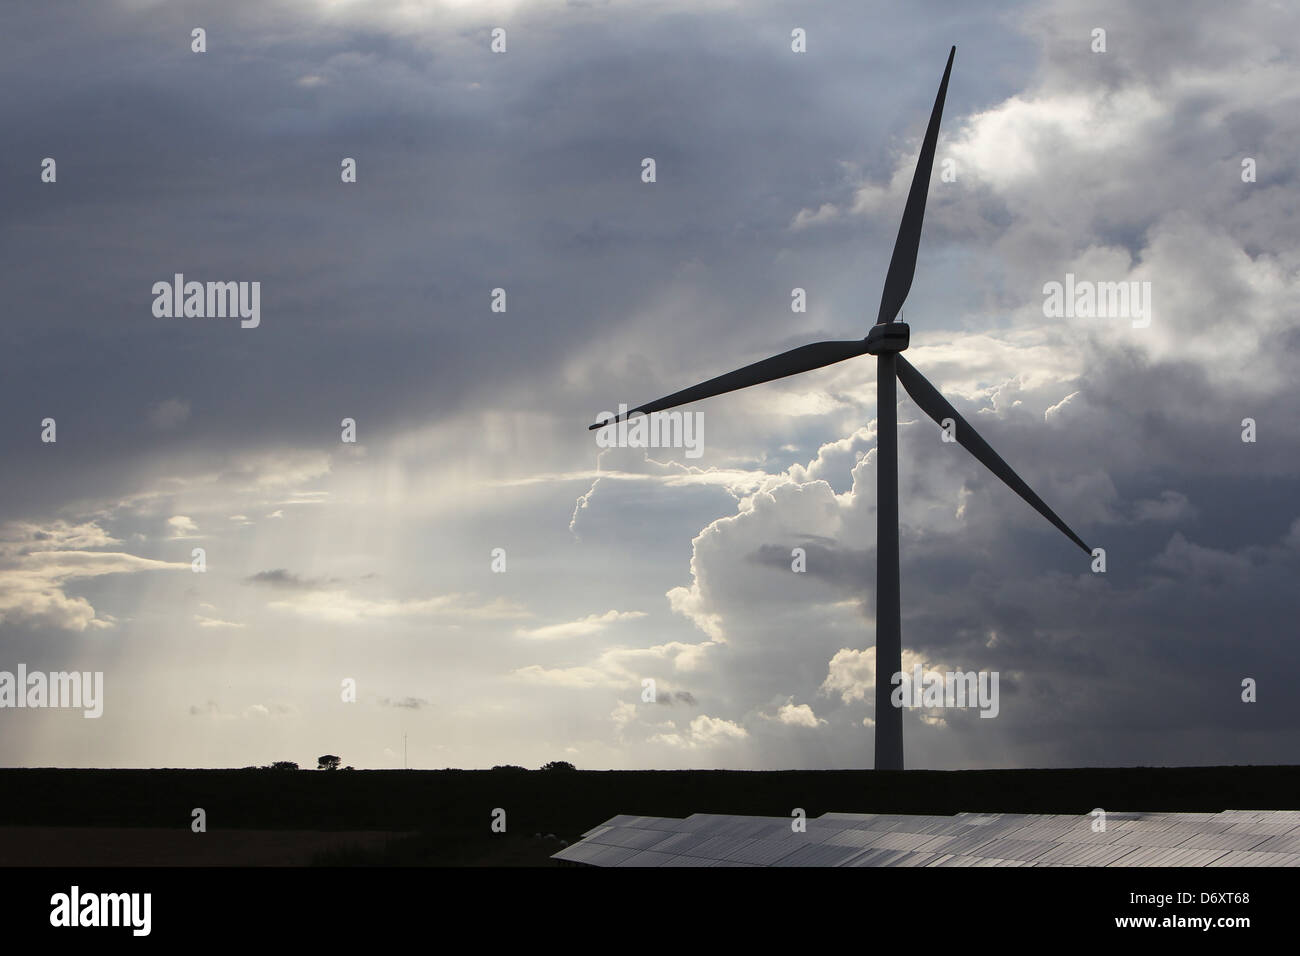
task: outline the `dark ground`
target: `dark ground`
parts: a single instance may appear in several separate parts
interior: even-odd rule
[[[0,769],[0,865],[487,865],[550,865],[550,853],[617,813],[680,817],[699,812],[787,816],[798,806],[811,818],[828,811],[944,814],[965,811],[1085,813],[1091,810],[1203,811],[1300,808],[1300,766],[963,771],[459,771],[86,770]],[[207,813],[207,833],[191,833],[191,810],[202,807]],[[493,809],[506,810],[507,834],[491,832]]]

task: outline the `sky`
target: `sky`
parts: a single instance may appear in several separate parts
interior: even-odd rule
[[[587,425],[623,402],[633,406],[808,341],[861,338],[872,323],[920,142],[950,45],[957,45],[915,279],[902,316],[912,329],[908,358],[1090,546],[1106,550],[1104,573],[898,393],[903,666],[1000,675],[998,714],[935,706],[904,711],[906,766],[929,769],[1297,763],[1300,707],[1287,675],[1300,672],[1300,436],[1296,155],[1300,155],[1300,10],[1283,2],[625,2],[116,2],[7,5],[0,14],[0,280],[0,670],[102,672],[102,717],[71,708],[0,708],[0,766],[238,767],[336,754],[356,768],[528,766],[566,759],[581,768],[866,768],[873,765],[876,363],[861,359],[701,402],[702,448],[601,448]],[[180,272],[187,281],[260,283],[259,319],[155,316],[155,286]],[[1134,282],[1146,314],[1051,315],[1049,287]]]

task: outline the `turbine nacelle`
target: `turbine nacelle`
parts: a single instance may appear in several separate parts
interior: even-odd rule
[[[908,325],[900,321],[883,323],[872,326],[866,339],[866,354],[898,353],[905,350],[909,347],[910,337],[910,329]]]

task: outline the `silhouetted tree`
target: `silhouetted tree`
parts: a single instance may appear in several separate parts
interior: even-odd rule
[[[318,758],[318,770],[337,770],[342,760],[338,755],[323,755]]]
[[[509,771],[526,772],[526,768],[516,765],[496,765],[491,768],[494,771]]]
[[[299,770],[299,766],[296,762],[288,761],[276,761],[270,765],[269,769],[274,770]]]
[[[572,771],[576,769],[573,764],[567,761],[551,761],[542,766],[540,770],[547,771]]]

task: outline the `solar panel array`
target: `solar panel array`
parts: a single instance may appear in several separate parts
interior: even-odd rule
[[[1300,811],[1259,811],[1229,810],[1216,813],[1107,812],[1104,830],[1094,830],[1094,816],[966,813],[950,816],[832,813],[803,821],[804,832],[794,832],[794,818],[698,814],[683,819],[619,815],[583,834],[583,838],[552,856],[560,861],[597,866],[976,866],[1300,866]]]

